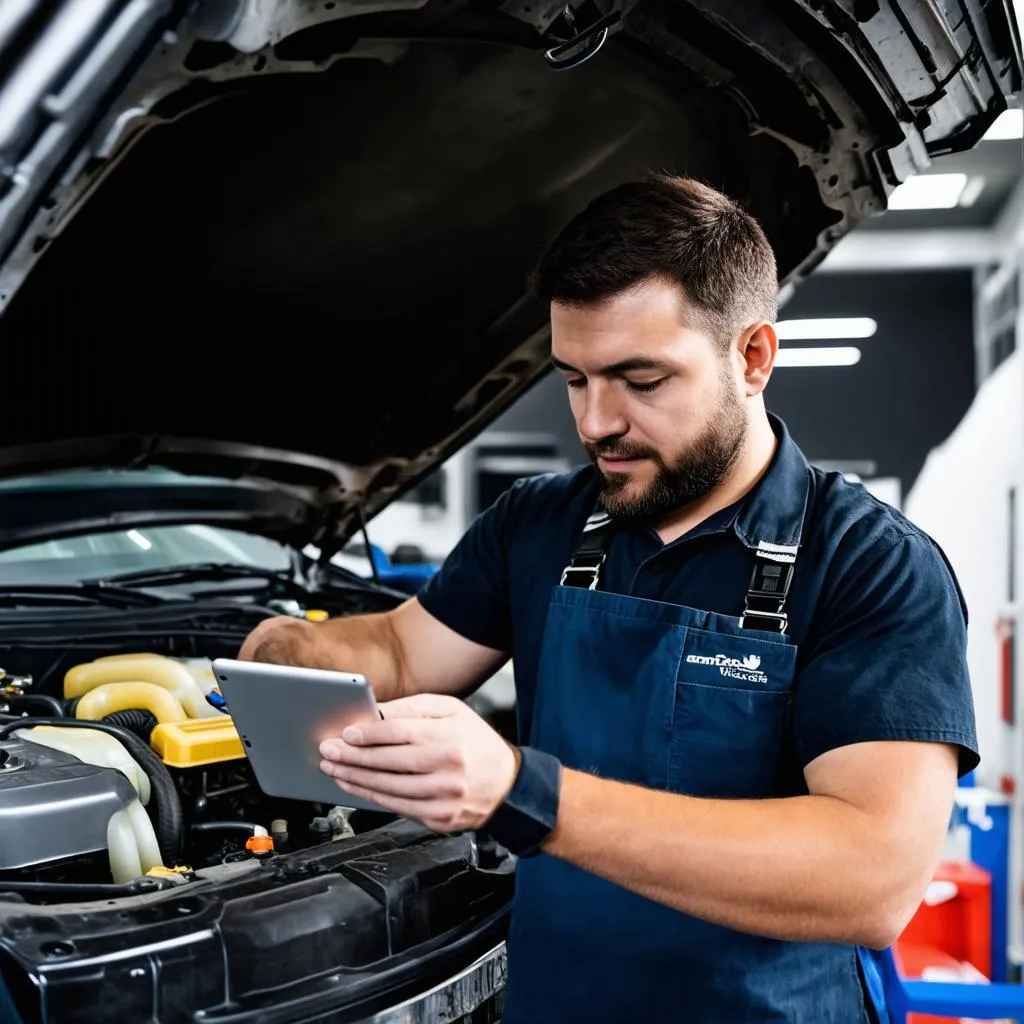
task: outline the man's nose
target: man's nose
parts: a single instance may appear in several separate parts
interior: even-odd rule
[[[587,387],[581,413],[577,420],[577,428],[584,441],[596,442],[611,437],[624,435],[628,430],[628,424],[618,401],[610,388],[602,383],[594,382]]]

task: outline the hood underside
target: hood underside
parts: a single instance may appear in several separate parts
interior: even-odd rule
[[[574,70],[552,71],[543,52],[568,35],[561,5],[532,7],[530,1],[274,3],[96,3],[108,13],[80,30],[80,45],[20,109],[17,74],[44,59],[44,37],[74,5],[60,2],[0,32],[0,53],[17,57],[0,90],[0,331],[5,371],[0,417],[0,475],[9,477],[69,467],[165,466],[184,472],[242,480],[305,506],[300,538],[290,513],[288,538],[335,550],[358,528],[360,507],[369,518],[483,428],[548,369],[547,311],[525,295],[525,278],[545,241],[596,193],[654,167],[697,176],[735,196],[761,221],[776,250],[783,287],[797,283],[859,219],[883,210],[887,192],[936,154],[972,146],[1020,85],[1019,45],[1008,8],[998,3],[773,2],[769,0],[661,0],[577,6],[576,29],[603,18],[612,28],[600,51]]]

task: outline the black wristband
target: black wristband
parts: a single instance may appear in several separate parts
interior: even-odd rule
[[[539,847],[555,827],[558,810],[562,765],[554,756],[534,748],[522,747],[519,770],[509,795],[483,827],[494,839],[512,853],[521,858],[531,857],[539,852]]]

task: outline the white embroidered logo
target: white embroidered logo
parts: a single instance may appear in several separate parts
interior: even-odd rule
[[[756,655],[747,655],[742,660],[728,657],[719,654],[714,656],[690,655],[686,656],[686,662],[690,664],[718,667],[722,676],[737,679],[743,681],[763,684],[768,682],[767,674],[760,670],[761,658]]]

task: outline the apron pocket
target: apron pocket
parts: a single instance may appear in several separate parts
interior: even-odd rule
[[[668,790],[694,796],[726,798],[760,798],[773,794],[789,739],[791,692],[795,666],[796,646],[749,637],[688,629],[676,684],[669,761]]]

